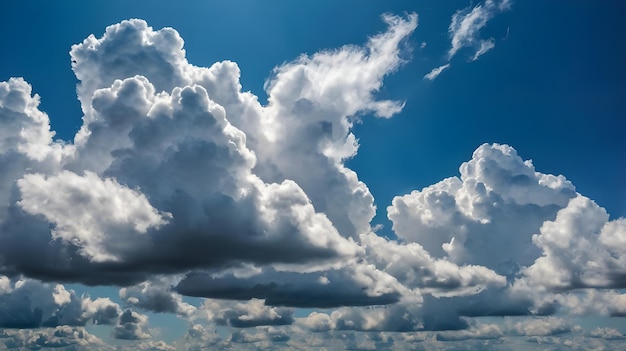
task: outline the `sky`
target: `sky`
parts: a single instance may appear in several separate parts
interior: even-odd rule
[[[486,0],[482,1],[275,1],[271,3],[244,0],[203,2],[125,1],[4,2],[0,7],[0,273],[0,350],[621,350],[626,340],[626,109],[626,46],[623,2]]]

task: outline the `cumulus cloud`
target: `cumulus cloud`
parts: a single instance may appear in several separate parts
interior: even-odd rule
[[[569,332],[575,329],[580,329],[580,326],[572,326],[563,319],[552,317],[546,318],[536,318],[515,323],[511,329],[517,334],[525,336],[550,336]]]
[[[114,324],[121,311],[119,305],[106,298],[98,298],[93,300],[88,296],[77,296],[73,290],[67,290],[62,284],[48,284],[29,279],[19,279],[15,280],[0,276],[0,328],[23,328],[54,327],[63,325],[76,326],[84,326],[90,322],[97,324]]]
[[[544,221],[554,219],[558,211],[565,206],[576,194],[573,185],[563,177],[536,172],[531,161],[523,161],[509,145],[484,144],[474,152],[471,160],[462,164],[460,168],[461,177],[448,178],[436,184],[393,199],[392,206],[388,207],[388,216],[397,235],[406,241],[419,243],[429,253],[435,257],[447,257],[454,262],[484,266],[511,280],[522,266],[531,264],[541,254],[531,241],[532,234],[538,232]],[[508,247],[516,250],[502,250]]]
[[[170,283],[164,278],[148,281],[129,287],[121,288],[119,292],[120,298],[130,305],[146,310],[159,313],[174,313],[180,316],[189,317],[197,311],[195,307],[183,301],[181,296],[173,291]]]
[[[7,349],[31,350],[50,349],[55,349],[92,350],[111,350],[114,348],[107,347],[101,339],[89,333],[82,327],[60,326],[54,328],[38,329],[34,330],[30,329],[8,330],[1,331],[0,340],[0,349],[3,345]]]
[[[118,323],[114,326],[113,333],[114,338],[126,340],[135,340],[146,339],[150,337],[147,321],[148,321],[148,317],[128,309],[119,316]]]
[[[130,20],[108,27],[102,37],[91,36],[71,49],[72,67],[79,81],[78,92],[84,114],[83,124],[72,145],[53,142],[47,115],[37,109],[38,98],[24,81],[16,78],[2,84],[2,128],[12,133],[2,134],[3,162],[16,164],[2,170],[3,201],[0,263],[5,274],[25,274],[45,280],[60,280],[93,284],[132,284],[147,280],[152,273],[173,273],[248,263],[258,264],[309,265],[337,262],[360,253],[357,235],[367,232],[375,209],[370,191],[343,162],[357,152],[358,143],[350,130],[358,114],[371,113],[386,118],[399,111],[404,103],[376,100],[374,93],[381,87],[383,78],[401,65],[402,43],[418,24],[415,14],[406,18],[383,16],[390,29],[369,39],[363,47],[351,46],[299,58],[276,68],[267,85],[269,104],[263,107],[255,96],[241,91],[238,66],[230,61],[218,63],[207,69],[187,63],[181,37],[171,28],[155,31],[142,20]],[[33,254],[43,258],[38,263],[25,258]],[[346,70],[353,70],[360,74],[346,74]]]
[[[582,288],[626,288],[626,252],[623,245],[626,241],[626,219],[622,218],[610,221],[607,212],[587,197],[580,195],[571,200],[566,207],[559,211],[554,221],[546,221],[542,226],[539,233],[533,236],[533,242],[542,249],[543,253],[532,265],[523,271],[524,275],[532,281],[532,285],[556,290]]]
[[[72,67],[80,83],[77,90],[83,113],[83,125],[72,142],[54,141],[48,116],[38,109],[39,98],[22,78],[0,83],[0,274],[0,322],[0,328],[51,328],[38,334],[3,332],[4,340],[17,348],[81,346],[99,342],[80,328],[90,323],[111,326],[114,338],[130,340],[150,339],[147,316],[127,308],[176,314],[194,323],[202,318],[212,326],[239,328],[227,338],[198,324],[191,325],[183,343],[172,345],[152,340],[135,344],[137,349],[154,350],[201,347],[226,348],[233,344],[304,349],[311,345],[336,349],[339,342],[353,349],[385,349],[420,342],[461,342],[471,339],[496,342],[507,332],[495,325],[474,323],[470,317],[556,313],[626,315],[624,288],[626,224],[623,218],[611,220],[605,210],[577,191],[563,175],[542,174],[508,145],[482,144],[460,168],[460,175],[395,198],[387,210],[397,238],[393,240],[376,235],[370,225],[376,209],[371,191],[345,163],[359,151],[352,125],[366,114],[387,119],[402,110],[404,102],[376,99],[385,77],[401,67],[404,43],[417,26],[417,15],[383,17],[389,29],[368,39],[363,46],[352,45],[300,57],[276,67],[266,84],[268,103],[262,106],[254,94],[242,91],[237,64],[226,60],[205,68],[187,63],[182,39],[174,29],[154,30],[141,20],[130,20],[108,27],[100,39],[93,35],[71,49]],[[494,39],[480,39],[479,32],[493,16],[508,9],[509,1],[488,0],[472,9],[458,12],[452,17],[450,59],[465,47],[474,49],[473,60],[495,47]],[[537,318],[509,326],[514,335],[544,338],[578,329],[557,318]],[[119,286],[123,307],[110,299],[77,295],[56,281]],[[296,307],[335,308],[297,318]],[[208,298],[199,308],[184,302],[181,294]],[[296,336],[302,329],[330,337],[323,341]],[[618,339],[614,330],[598,330],[592,338]],[[424,78],[434,80],[450,63],[431,70]],[[415,332],[398,341],[386,332]],[[429,338],[416,332],[434,331]]]
[[[206,319],[219,325],[226,325],[238,328],[246,328],[259,326],[282,325],[288,325],[293,323],[293,308],[287,308],[266,306],[263,300],[255,299],[245,302],[235,302],[206,299],[200,308],[199,314],[204,316]]]

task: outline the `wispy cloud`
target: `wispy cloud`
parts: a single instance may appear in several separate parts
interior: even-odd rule
[[[449,63],[443,65],[432,69],[431,72],[430,72],[424,76],[424,79],[431,80],[431,81],[438,77],[442,72],[451,66],[451,64]]]
[[[424,79],[433,80],[437,78],[442,71],[450,67],[450,61],[464,48],[470,48],[474,51],[471,57],[471,61],[475,61],[481,56],[491,50],[495,47],[495,39],[492,37],[485,39],[480,38],[480,30],[487,25],[488,21],[500,13],[510,9],[511,4],[511,0],[486,0],[486,1],[472,8],[470,7],[460,10],[453,14],[448,30],[451,40],[451,46],[447,54],[447,63],[438,67],[434,68],[424,76]]]
[[[467,47],[473,48],[475,52],[472,58],[474,60],[491,49],[495,46],[495,40],[491,38],[484,40],[479,38],[480,31],[487,23],[491,19],[496,15],[509,9],[511,2],[508,0],[496,1],[498,0],[488,0],[470,10],[469,8],[457,11],[453,16],[449,28],[449,32],[451,39],[451,47],[448,52],[448,61],[457,54],[462,48]]]

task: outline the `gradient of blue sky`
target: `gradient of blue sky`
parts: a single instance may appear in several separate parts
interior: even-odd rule
[[[619,1],[512,1],[510,9],[498,12],[480,32],[480,39],[494,38],[495,47],[473,61],[473,48],[464,48],[448,61],[450,46],[449,24],[456,11],[483,4],[455,0],[451,1],[312,1],[308,2],[276,1],[269,4],[255,1],[188,2],[180,5],[165,1],[7,2],[0,5],[0,81],[22,76],[41,97],[40,109],[48,114],[58,138],[70,141],[82,123],[80,105],[76,97],[76,83],[68,52],[91,33],[100,38],[106,27],[129,18],[142,18],[156,30],[172,26],[184,40],[187,60],[193,65],[208,67],[217,61],[232,60],[240,67],[242,90],[251,92],[266,104],[264,84],[274,67],[304,55],[349,44],[363,45],[369,36],[385,31],[387,25],[380,19],[383,12],[403,16],[415,12],[419,17],[419,24],[407,41],[401,57],[407,61],[386,78],[377,98],[405,101],[403,110],[391,119],[375,118],[365,113],[353,131],[361,144],[357,156],[346,163],[370,189],[379,210],[371,225],[383,224],[378,233],[395,239],[386,210],[394,198],[459,174],[459,165],[471,159],[473,151],[483,143],[510,144],[524,160],[531,159],[538,173],[564,175],[580,193],[606,209],[612,220],[626,216],[626,61],[626,24],[622,21],[626,5]],[[590,332],[596,325],[617,327],[621,333],[626,332],[624,317],[576,316],[576,322]],[[173,315],[149,314],[151,327],[167,329],[169,324],[186,329],[186,324]],[[547,337],[552,334],[526,334],[512,317],[494,321],[520,336]],[[91,292],[92,297],[107,295],[117,301],[117,288],[101,287]],[[448,63],[452,64],[432,81],[422,78],[432,69]],[[506,339],[512,349],[530,348],[527,341]],[[91,327],[92,332],[110,342],[109,329]],[[571,326],[562,326],[562,334],[578,332]],[[450,336],[451,340],[472,339],[472,335]],[[297,310],[297,317],[308,315],[309,309]],[[436,347],[447,348],[442,335]],[[76,290],[92,291],[88,287],[77,286]],[[584,348],[590,346],[572,336]]]

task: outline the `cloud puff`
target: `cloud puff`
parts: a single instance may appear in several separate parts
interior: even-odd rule
[[[479,39],[479,32],[487,23],[492,18],[499,13],[508,10],[511,4],[510,0],[486,0],[485,2],[476,6],[470,10],[469,8],[457,11],[453,16],[449,28],[449,32],[451,39],[451,47],[448,52],[448,60],[456,55],[461,48],[468,47],[474,48],[476,50],[471,60],[476,60],[480,56],[490,50],[495,46],[495,41],[493,38],[485,39]]]

